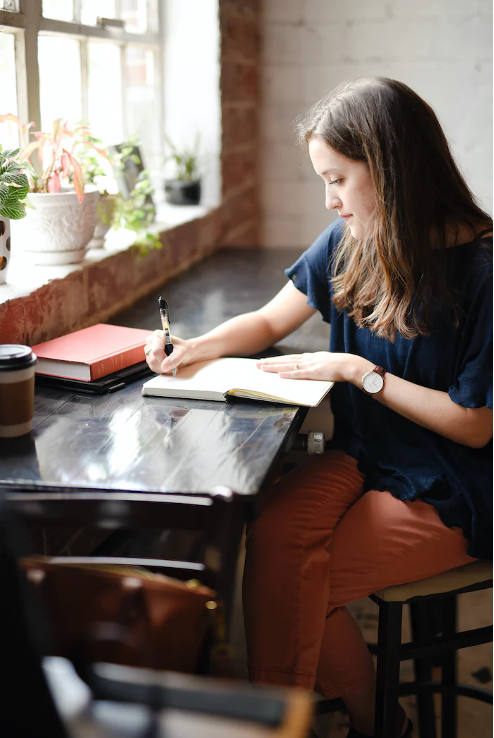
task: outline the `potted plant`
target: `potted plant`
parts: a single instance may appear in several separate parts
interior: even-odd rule
[[[104,246],[105,237],[112,226],[117,208],[118,186],[113,173],[113,167],[118,167],[118,162],[105,152],[105,159],[92,149],[88,149],[83,144],[80,153],[77,149],[77,157],[81,165],[84,184],[90,184],[97,187],[99,194],[97,206],[97,216],[95,228],[88,248],[100,248]],[[93,138],[93,143],[97,143],[101,150],[102,141]]]
[[[181,205],[195,205],[199,204],[201,195],[201,185],[199,169],[199,138],[197,135],[194,144],[191,148],[178,148],[167,138],[167,143],[171,153],[165,159],[166,162],[173,162],[175,170],[173,178],[165,178],[164,188],[166,201],[172,204]]]
[[[136,182],[128,197],[123,197],[120,193],[116,199],[116,209],[112,227],[117,230],[124,229],[133,233],[134,237],[134,243],[144,256],[152,248],[161,249],[162,245],[158,233],[150,229],[154,220],[155,209],[150,196],[155,192],[150,179],[150,172],[145,169],[139,172]]]
[[[125,230],[132,234],[133,242],[144,256],[152,248],[161,249],[162,245],[157,232],[150,229],[155,218],[155,208],[152,197],[154,190],[151,182],[149,170],[143,169],[136,138],[132,137],[127,143],[112,147],[105,153],[107,158],[103,161],[99,153],[87,150],[77,154],[81,163],[84,181],[93,183],[99,188],[98,217],[96,227],[89,247],[98,248],[104,245],[104,238],[111,227],[115,230]],[[93,142],[101,145],[101,141],[93,138]],[[131,164],[131,177],[127,170]]]
[[[10,219],[16,220],[26,217],[26,205],[25,201],[29,188],[29,182],[26,174],[22,171],[25,165],[18,160],[20,149],[4,150],[0,145],[0,284],[7,282],[7,272],[10,261],[11,239]]]
[[[16,223],[14,230],[15,239],[22,251],[29,255],[33,263],[45,265],[76,263],[82,261],[95,228],[98,191],[94,185],[85,187],[80,164],[72,153],[76,142],[84,141],[87,146],[95,148],[87,126],[80,125],[71,130],[61,118],[54,121],[52,132],[34,132],[35,140],[28,144],[26,137],[32,124],[22,125],[16,115],[0,115],[0,122],[13,121],[18,125],[22,144],[19,159],[28,162],[36,150],[42,167],[39,175],[32,166],[28,175],[30,198],[33,208],[28,217]]]

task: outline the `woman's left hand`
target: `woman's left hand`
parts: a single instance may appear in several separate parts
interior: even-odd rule
[[[257,362],[257,367],[264,371],[278,373],[281,378],[320,380],[338,382],[345,381],[351,381],[355,375],[358,363],[362,361],[361,357],[351,354],[320,351],[321,352],[288,355],[263,359]]]

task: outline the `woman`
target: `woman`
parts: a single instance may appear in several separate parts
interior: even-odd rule
[[[406,85],[386,78],[370,78],[339,86],[297,123],[299,137],[306,142],[315,171],[325,181],[326,207],[340,216],[286,272],[290,281],[270,303],[254,313],[238,316],[207,334],[187,341],[174,338],[175,351],[165,359],[162,333],[156,332],[149,344],[148,364],[156,372],[168,372],[180,364],[226,355],[252,355],[281,340],[317,311],[331,324],[330,351],[260,360],[259,368],[285,377],[336,381],[330,396],[335,419],[334,449],[281,479],[266,497],[261,514],[249,531],[244,582],[244,610],[251,679],[260,683],[298,685],[330,697],[341,696],[347,705],[353,738],[373,735],[375,674],[366,644],[345,605],[381,588],[427,577],[491,554],[492,322],[492,220],[477,204],[455,164],[434,111]],[[411,736],[411,722],[401,713],[396,735]]]

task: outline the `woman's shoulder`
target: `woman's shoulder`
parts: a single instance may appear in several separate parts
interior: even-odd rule
[[[452,260],[454,265],[456,277],[461,281],[479,285],[487,281],[492,280],[493,264],[493,247],[492,232],[489,234],[483,234],[479,237],[446,250],[448,255]]]

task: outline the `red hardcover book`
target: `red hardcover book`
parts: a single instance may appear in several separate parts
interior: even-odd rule
[[[153,331],[100,323],[78,331],[36,345],[31,348],[38,358],[35,373],[85,381],[93,381],[143,361],[146,339]]]

